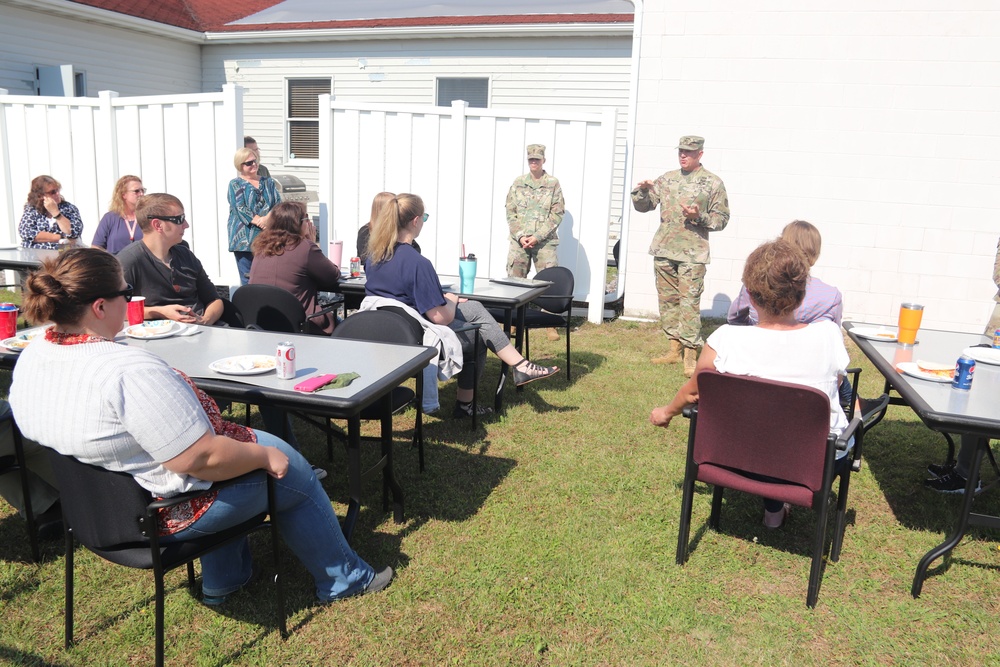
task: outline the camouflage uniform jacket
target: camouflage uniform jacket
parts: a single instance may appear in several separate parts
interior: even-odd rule
[[[723,181],[703,167],[687,173],[679,169],[665,173],[658,178],[648,192],[636,189],[631,194],[634,208],[640,212],[649,212],[659,205],[661,223],[653,238],[649,251],[651,255],[685,263],[706,264],[710,263],[710,254],[708,236],[708,231],[720,231],[726,227],[730,214],[727,194]],[[681,204],[697,203],[700,211],[699,219],[692,221],[686,221]]]
[[[506,201],[506,213],[512,241],[516,242],[523,236],[535,236],[540,244],[548,242],[552,246],[558,243],[557,231],[565,213],[565,202],[558,179],[546,173],[537,181],[528,173],[517,178],[511,186]]]

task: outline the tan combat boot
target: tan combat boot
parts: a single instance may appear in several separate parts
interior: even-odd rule
[[[680,341],[672,339],[670,341],[670,350],[666,355],[652,359],[650,363],[657,364],[672,364],[680,362],[682,357],[682,347]]]
[[[555,341],[559,340],[560,336],[556,328],[551,327],[546,329],[547,338],[551,341]]]
[[[684,370],[684,375],[689,378],[692,377],[696,369],[698,357],[698,348],[689,348],[685,347],[683,352]]]

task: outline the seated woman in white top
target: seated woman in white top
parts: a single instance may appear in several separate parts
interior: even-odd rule
[[[787,241],[779,239],[761,245],[748,256],[743,273],[743,283],[759,316],[758,325],[754,327],[723,325],[709,337],[699,358],[695,375],[684,384],[669,404],[653,410],[649,419],[654,425],[666,427],[685,405],[698,401],[697,371],[713,368],[719,372],[753,376],[814,387],[826,393],[830,400],[830,429],[839,434],[849,425],[839,400],[838,386],[849,360],[839,326],[828,319],[806,324],[796,320],[795,313],[804,298],[809,277],[809,263],[802,251]],[[774,529],[783,523],[787,509],[781,502],[765,499],[765,525]],[[846,452],[837,452],[842,466],[847,462]]]

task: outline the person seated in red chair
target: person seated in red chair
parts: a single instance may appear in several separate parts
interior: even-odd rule
[[[126,281],[133,286],[135,294],[145,297],[145,319],[168,319],[187,324],[214,325],[224,315],[224,303],[197,257],[183,242],[184,230],[189,227],[182,204],[177,197],[164,193],[152,193],[141,198],[136,207],[136,219],[143,233],[142,238],[119,252],[117,256],[123,268]]]
[[[699,357],[695,375],[684,384],[670,403],[653,410],[649,420],[656,426],[667,427],[686,405],[698,401],[697,372],[706,369],[804,385],[824,391],[830,399],[830,430],[840,434],[849,424],[840,403],[838,387],[849,360],[839,325],[826,319],[808,323],[799,322],[794,315],[805,297],[810,267],[809,260],[799,248],[782,238],[763,244],[753,251],[746,261],[743,273],[743,283],[759,317],[757,327],[723,325],[710,336]],[[780,528],[789,510],[788,506],[778,501],[765,499],[764,525],[770,528]],[[837,451],[838,465],[847,465],[847,451]]]

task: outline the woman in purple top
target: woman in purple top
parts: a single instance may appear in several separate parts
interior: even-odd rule
[[[827,319],[841,325],[843,311],[842,293],[835,287],[827,284],[810,274],[802,304],[794,312],[796,321],[805,324]],[[786,225],[779,237],[792,243],[805,253],[811,268],[819,258],[821,247],[821,236],[817,228],[807,221],[796,220]],[[728,311],[727,320],[729,324],[740,325],[756,325],[759,320],[757,312],[751,303],[745,285]]]
[[[143,234],[137,223],[135,210],[138,199],[146,193],[140,177],[132,175],[124,175],[116,183],[109,206],[109,210],[102,218],[93,238],[92,246],[103,248],[112,254],[116,254],[134,241],[141,239]]]
[[[336,290],[340,276],[340,268],[324,256],[315,242],[316,229],[306,212],[304,204],[297,202],[282,202],[272,209],[268,226],[253,242],[254,260],[250,268],[249,284],[265,284],[279,287],[293,294],[303,306],[307,315],[311,315],[321,310],[318,300],[318,292]],[[308,321],[308,325],[328,335],[333,333],[335,319],[328,314]]]

